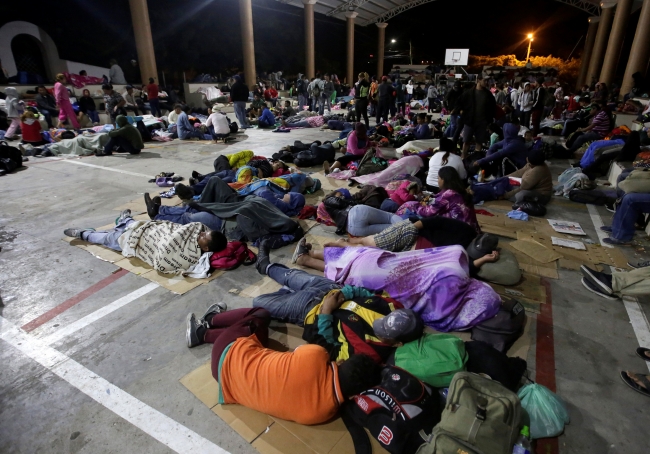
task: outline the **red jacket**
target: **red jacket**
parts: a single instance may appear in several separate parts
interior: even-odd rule
[[[390,195],[390,199],[400,205],[400,206],[407,202],[415,200],[415,196],[409,193],[408,187],[413,183],[407,180],[403,182],[397,190]]]
[[[266,100],[277,99],[278,95],[278,92],[273,88],[268,88],[268,89],[264,91],[264,97]]]
[[[34,120],[33,123],[29,124],[22,122],[21,123],[22,139],[26,142],[39,142],[43,140],[41,133],[41,126],[38,120]]]

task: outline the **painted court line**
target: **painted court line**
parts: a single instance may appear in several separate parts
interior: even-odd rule
[[[639,304],[636,298],[625,296],[623,299],[623,303],[628,315],[629,319],[640,347],[650,348],[650,324],[643,310]],[[600,236],[606,232],[600,231],[600,226],[603,225],[602,220],[597,210],[594,205],[588,204],[587,206],[600,240],[601,245],[608,246],[601,241],[606,235]],[[646,362],[646,366],[650,372],[650,362]],[[610,267],[612,272],[616,271],[614,267]]]
[[[76,295],[57,306],[21,327],[25,332],[30,332],[52,319],[58,315],[82,301],[120,278],[128,273],[128,271],[121,269]]]
[[[159,287],[157,283],[152,282],[144,286],[105,306],[60,329],[43,339],[43,342],[50,345],[82,329],[103,317],[113,312],[135,300]]]
[[[64,160],[60,162],[62,162],[74,164],[91,167],[105,170],[120,173],[134,176],[143,177],[149,179],[152,177],[149,175],[147,175],[128,171],[109,167],[103,166],[82,162],[78,160]]]
[[[42,341],[24,333],[6,319],[0,316],[0,339],[15,348],[100,404],[177,453],[197,453],[230,454],[212,442],[132,396],[91,371],[72,359],[47,345]]]
[[[604,224],[603,225],[602,219],[595,206],[591,204],[587,204],[587,208],[592,221],[594,226],[596,230],[596,233],[599,239],[600,244],[605,247],[612,248],[614,247],[603,242],[603,239],[609,237],[606,232],[602,231],[601,228]]]

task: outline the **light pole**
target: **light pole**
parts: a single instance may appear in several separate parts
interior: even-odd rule
[[[527,36],[529,40],[529,44],[527,54],[526,62],[528,63],[529,61],[530,54],[531,50],[531,46],[533,41],[533,36],[532,34],[528,34]]]

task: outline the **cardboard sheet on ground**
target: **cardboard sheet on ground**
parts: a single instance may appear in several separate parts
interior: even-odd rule
[[[499,247],[508,250],[514,254],[519,264],[520,269],[526,273],[558,280],[559,276],[557,269],[557,261],[546,263],[541,263],[511,246],[511,244],[501,240]]]
[[[510,243],[510,246],[516,249],[541,263],[550,263],[562,258],[562,255],[557,253],[538,242],[531,239],[522,239]]]
[[[522,273],[522,279],[520,283],[514,286],[503,286],[496,284],[488,283],[500,295],[516,299],[523,304],[527,311],[536,313],[540,313],[539,305],[545,303],[547,296],[546,287],[542,284],[540,276],[538,276],[526,273]]]
[[[212,375],[210,361],[180,379],[181,383],[198,399],[262,454],[355,454],[353,442],[342,420],[338,418],[326,424],[307,426],[273,417],[239,405],[218,405],[218,386]],[[305,342],[301,339],[302,327],[273,322],[271,326],[269,338],[271,348],[281,351],[292,350]],[[536,320],[529,318],[522,336],[509,351],[508,355],[526,359],[531,345],[531,326]],[[373,437],[369,437],[371,441],[373,454],[385,454],[386,452]],[[460,337],[464,340],[470,340],[470,333],[451,333]]]

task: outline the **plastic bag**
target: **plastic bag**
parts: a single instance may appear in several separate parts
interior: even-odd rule
[[[563,401],[555,394],[547,388],[538,384],[528,384],[521,388],[518,394],[523,408],[530,414],[530,435],[532,439],[545,438],[557,436],[561,434],[564,429],[564,425],[570,423],[570,417]]]

